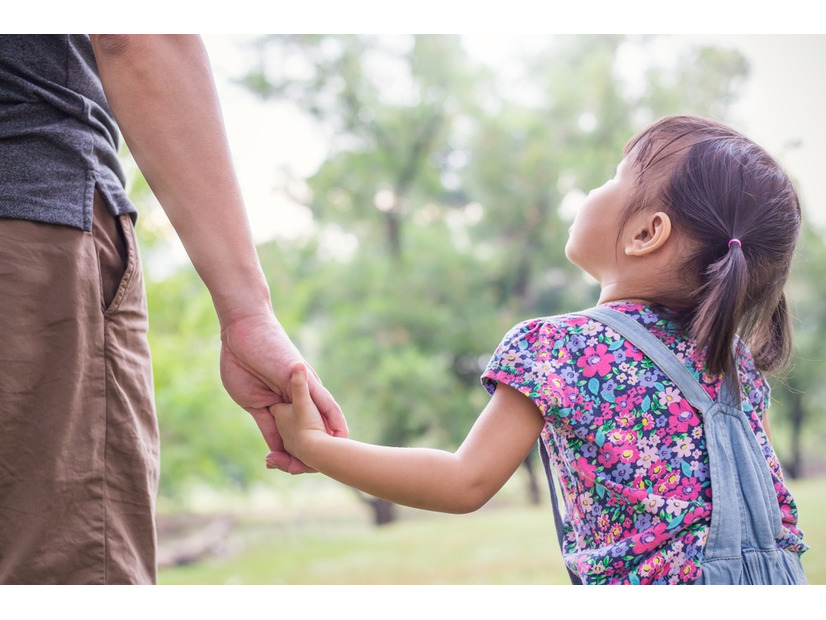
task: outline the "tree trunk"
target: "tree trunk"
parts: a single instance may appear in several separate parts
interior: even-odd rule
[[[396,505],[389,501],[377,498],[370,498],[368,501],[373,511],[374,525],[381,526],[389,524],[395,521],[397,517],[396,509]]]
[[[373,524],[377,526],[386,525],[396,521],[397,517],[396,504],[385,500],[368,495],[356,489],[353,489],[360,501],[368,505],[373,513]]]
[[[802,400],[803,394],[796,386],[790,383],[790,388],[788,392],[791,398],[790,416],[791,426],[791,456],[789,462],[784,465],[784,472],[792,479],[796,479],[802,476],[802,429],[805,416],[805,411]]]

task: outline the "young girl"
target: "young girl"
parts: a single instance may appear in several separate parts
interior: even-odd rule
[[[518,324],[502,340],[481,379],[492,397],[458,451],[384,447],[330,436],[307,393],[305,368],[297,366],[292,377],[293,404],[271,407],[287,451],[309,467],[380,498],[423,509],[457,513],[476,511],[504,485],[539,439],[561,484],[565,509],[561,537],[564,560],[574,579],[587,584],[640,583],[806,583],[798,556],[807,548],[797,527],[797,511],[768,438],[769,387],[761,372],[781,369],[791,354],[790,320],[783,292],[800,226],[800,208],[794,187],[778,165],[758,146],[727,127],[702,118],[664,117],[630,140],[613,179],[589,193],[570,230],[566,256],[601,284],[598,308],[574,314],[533,319]]]

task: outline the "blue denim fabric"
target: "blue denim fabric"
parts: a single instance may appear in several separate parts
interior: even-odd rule
[[[680,389],[685,397],[702,414],[709,458],[713,498],[711,522],[703,557],[701,577],[693,583],[708,585],[757,584],[807,584],[799,554],[778,547],[776,543],[781,534],[781,516],[768,465],[750,425],[740,406],[738,394],[732,394],[725,383],[715,403],[691,373],[670,350],[646,329],[625,314],[603,307],[597,307],[580,313],[605,323],[629,340],[656,363]]]

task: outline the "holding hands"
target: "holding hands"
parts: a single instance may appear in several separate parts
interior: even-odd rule
[[[300,473],[281,467],[285,453],[295,460],[299,459],[303,448],[315,439],[324,438],[329,435],[346,437],[346,433],[337,433],[329,428],[330,416],[323,417],[311,394],[307,368],[302,362],[292,366],[292,373],[289,381],[292,403],[283,402],[269,407],[270,421],[279,431],[283,453],[270,452],[267,457],[267,467],[282,469],[291,473]]]
[[[310,411],[315,415],[320,431],[345,438],[348,434],[346,421],[340,408],[314,372],[309,373],[300,353],[273,315],[248,316],[234,321],[222,329],[221,375],[226,390],[236,402],[253,416],[270,450],[267,459],[268,467],[294,474],[315,471],[296,458],[292,450],[285,448],[285,439],[294,435],[293,416],[282,415],[275,419],[266,408],[293,408],[285,403],[299,398],[302,411]]]

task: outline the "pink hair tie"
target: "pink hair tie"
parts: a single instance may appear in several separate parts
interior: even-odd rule
[[[742,248],[742,244],[740,240],[736,238],[732,238],[728,243],[728,247],[731,248],[732,244],[735,243]]]

